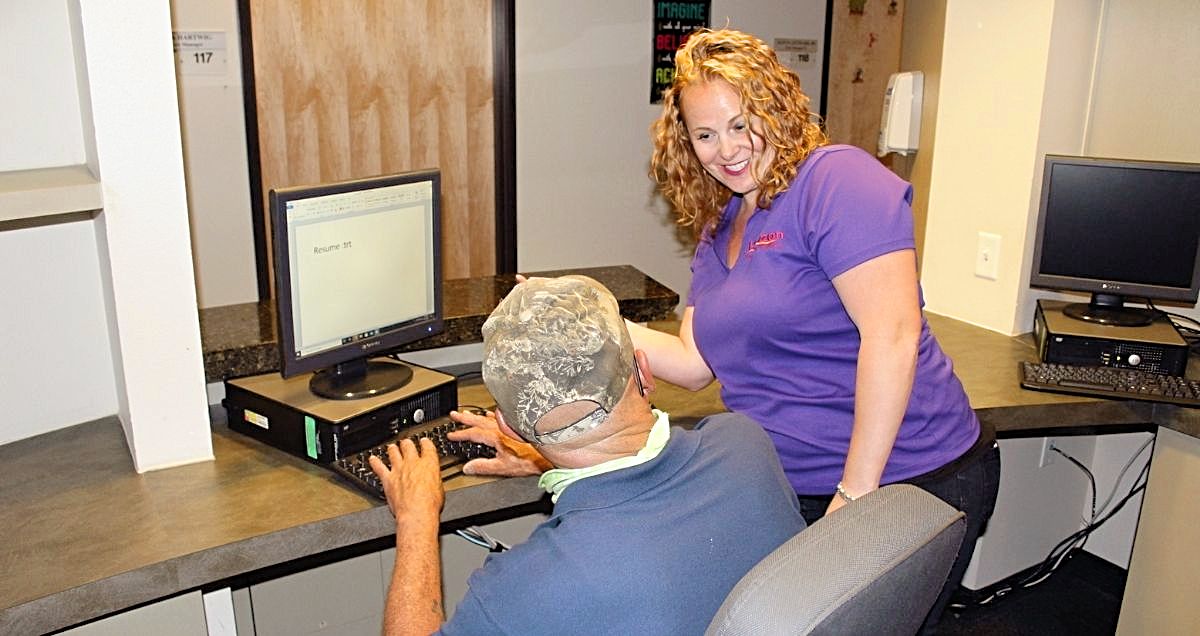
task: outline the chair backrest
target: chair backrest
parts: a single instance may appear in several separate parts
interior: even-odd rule
[[[835,634],[910,635],[916,633],[942,588],[966,530],[964,514],[916,486],[897,484],[880,488],[822,518],[770,553],[744,576],[727,597],[705,633],[709,635]]]

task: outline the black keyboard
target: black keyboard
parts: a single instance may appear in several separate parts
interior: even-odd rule
[[[425,436],[433,441],[439,455],[442,480],[461,474],[463,465],[471,459],[494,456],[495,450],[487,445],[471,442],[449,440],[445,434],[463,426],[443,417],[407,429],[399,435],[378,445],[337,460],[328,466],[338,475],[358,488],[379,499],[386,499],[381,483],[368,463],[369,456],[375,455],[383,459],[385,465],[391,466],[386,449],[389,444],[397,443],[406,437],[415,441]]]
[[[1167,403],[1190,407],[1200,407],[1200,383],[1186,378],[1140,370],[1097,366],[1082,366],[1051,363],[1020,362],[1019,369],[1021,387],[1030,389],[1113,398]]]

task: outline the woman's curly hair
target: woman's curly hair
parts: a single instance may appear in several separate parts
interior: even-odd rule
[[[650,126],[654,146],[650,174],[675,209],[680,225],[689,226],[697,238],[715,229],[717,220],[733,193],[705,170],[696,157],[680,109],[680,98],[684,87],[713,80],[725,80],[739,93],[743,113],[757,122],[756,133],[775,149],[775,158],[759,182],[757,203],[760,208],[769,208],[774,198],[787,189],[805,158],[816,148],[829,142],[819,123],[809,110],[809,98],[803,93],[798,76],[779,61],[775,52],[760,39],[740,31],[702,29],[693,33],[675,55],[675,72],[672,83],[663,93],[663,114]]]

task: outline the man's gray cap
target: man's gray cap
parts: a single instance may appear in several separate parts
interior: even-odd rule
[[[565,442],[602,423],[623,394],[633,370],[633,347],[615,298],[604,286],[587,276],[572,275],[555,278],[533,278],[516,286],[500,303],[482,327],[484,346],[482,376],[507,424],[528,441],[544,445]],[[537,432],[538,421],[554,408],[580,401],[592,401],[598,408],[576,422],[561,422],[550,431]]]

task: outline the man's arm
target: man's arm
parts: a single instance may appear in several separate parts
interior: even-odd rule
[[[437,630],[445,619],[442,605],[438,535],[440,513],[444,500],[444,494],[436,449],[430,440],[423,438],[420,442],[420,451],[411,440],[403,439],[398,446],[388,445],[390,469],[377,457],[372,456],[368,462],[382,482],[389,506],[396,519],[396,558],[385,606],[383,633],[387,636],[418,634],[425,636]]]

